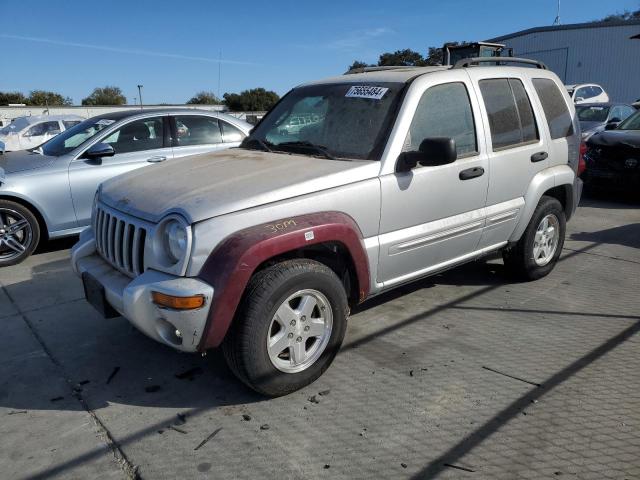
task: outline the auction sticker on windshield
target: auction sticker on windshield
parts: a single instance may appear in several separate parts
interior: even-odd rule
[[[345,95],[345,97],[356,98],[363,98],[380,100],[385,94],[389,89],[384,87],[368,86],[363,85],[361,86],[351,86]]]
[[[98,125],[108,126],[116,122],[114,121],[116,120],[108,119],[102,119],[95,123]]]

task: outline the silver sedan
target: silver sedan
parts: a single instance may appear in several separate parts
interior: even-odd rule
[[[141,167],[181,157],[238,146],[252,127],[246,122],[222,113],[190,109],[156,109],[111,113],[90,118],[32,150],[8,153],[0,156],[0,267],[20,263],[33,252],[41,239],[76,235],[90,223],[92,203],[98,185],[107,179]]]

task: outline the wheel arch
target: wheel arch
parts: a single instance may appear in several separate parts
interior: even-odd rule
[[[510,243],[518,241],[526,229],[529,222],[542,196],[547,195],[558,199],[562,206],[567,220],[569,220],[575,210],[573,187],[574,189],[575,172],[571,169],[569,165],[561,165],[544,170],[536,175],[530,183],[527,191],[525,195],[525,205],[519,221],[514,231],[509,239]]]
[[[278,220],[241,230],[228,237],[211,253],[198,276],[214,287],[214,295],[199,350],[203,351],[220,345],[231,324],[250,278],[258,271],[285,259],[304,258],[316,260],[326,265],[336,273],[347,289],[350,303],[356,304],[364,300],[369,292],[369,266],[362,235],[355,221],[346,214],[339,212],[324,212]]]
[[[0,200],[5,200],[14,202],[21,205],[29,210],[36,218],[38,222],[40,229],[40,242],[49,238],[49,232],[47,224],[44,216],[40,209],[36,205],[22,197],[10,194],[0,193]]]

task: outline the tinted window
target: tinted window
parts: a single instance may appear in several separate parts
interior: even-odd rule
[[[529,98],[521,81],[517,79],[510,79],[509,82],[515,98],[521,126],[522,130],[522,142],[531,142],[539,139],[537,127],[534,116],[533,110]]]
[[[198,145],[215,144],[223,142],[219,124],[217,119],[213,117],[203,116],[176,116],[176,121],[177,137],[174,142],[174,146],[185,146]]]
[[[562,94],[553,80],[537,78],[532,80],[533,84],[542,104],[551,135],[552,139],[562,138],[573,134],[572,119]]]
[[[222,127],[222,130],[224,138],[224,142],[227,143],[241,142],[245,136],[239,129],[228,123],[220,120],[219,122]]]
[[[621,121],[625,119],[632,114],[635,113],[635,109],[623,105],[619,105],[612,108],[611,114],[609,116],[609,120],[617,118]]]
[[[515,146],[524,143],[535,141],[538,137],[535,121],[530,103],[521,81],[516,79],[491,79],[479,81],[479,84],[489,119],[493,150]]]
[[[154,117],[134,121],[127,124],[117,130],[102,141],[112,146],[117,154],[163,148],[163,117]]]
[[[60,133],[60,129],[59,125],[57,121],[50,121],[37,124],[26,131],[27,136],[41,136],[47,134],[56,134]]]
[[[450,83],[429,88],[423,95],[418,105],[405,142],[404,151],[417,151],[422,141],[429,137],[450,137],[455,139],[457,150],[459,156],[477,151],[474,119],[467,90],[463,83]]]
[[[583,87],[578,89],[576,93],[575,98],[577,101],[580,97],[582,99],[586,99],[591,98],[591,94],[590,87]]]

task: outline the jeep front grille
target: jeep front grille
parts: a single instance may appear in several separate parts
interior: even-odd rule
[[[124,214],[98,205],[93,222],[97,250],[102,257],[114,267],[130,277],[136,277],[145,271],[144,259],[144,252],[147,230],[139,221]]]

